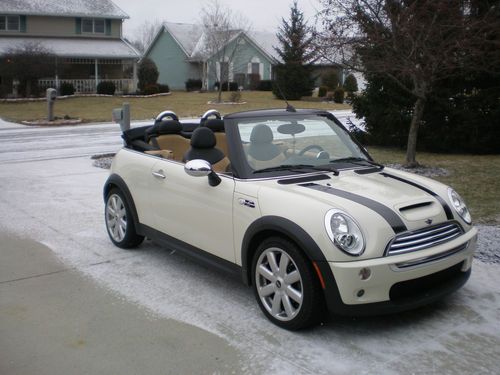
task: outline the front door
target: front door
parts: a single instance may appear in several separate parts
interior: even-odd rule
[[[151,204],[155,219],[155,229],[184,242],[231,262],[235,262],[235,256],[233,244],[233,231],[232,208],[234,189],[234,179],[221,174],[221,183],[215,187],[210,186],[207,177],[194,177],[187,175],[184,171],[184,164],[168,160],[159,160],[153,167],[151,177]]]

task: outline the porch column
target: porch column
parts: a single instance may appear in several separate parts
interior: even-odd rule
[[[137,91],[138,86],[137,69],[137,62],[138,61],[134,60],[133,65],[133,80],[132,89],[134,93]]]
[[[98,59],[95,59],[95,93],[97,93],[97,87],[99,82],[98,81]]]

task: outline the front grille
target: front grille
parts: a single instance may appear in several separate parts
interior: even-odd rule
[[[395,237],[393,241],[389,245],[385,255],[396,255],[426,249],[451,240],[463,234],[463,230],[459,224],[455,222],[446,222],[438,225],[415,231],[401,234]]]

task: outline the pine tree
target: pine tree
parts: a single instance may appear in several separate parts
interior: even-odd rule
[[[290,16],[289,20],[282,19],[282,25],[278,30],[277,37],[281,47],[274,47],[283,62],[276,66],[276,80],[273,88],[273,92],[276,97],[297,100],[304,96],[309,96],[314,86],[314,81],[311,77],[312,68],[310,64],[316,57],[316,52],[313,46],[313,33],[311,29],[304,20],[303,14],[298,8],[297,1],[294,1],[293,5],[290,9]]]

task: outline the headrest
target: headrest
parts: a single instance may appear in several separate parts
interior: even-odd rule
[[[158,135],[174,134],[178,134],[182,131],[182,126],[179,121],[173,120],[164,120],[156,124],[152,127],[157,129],[155,129]]]
[[[216,144],[216,138],[212,130],[206,127],[200,127],[195,129],[192,134],[190,143],[193,148],[204,148],[202,149],[214,148]]]
[[[225,132],[224,121],[220,119],[209,119],[205,121],[202,126],[204,126],[210,129],[214,132]]]
[[[251,133],[250,140],[253,143],[271,143],[273,140],[273,135],[272,131],[270,127],[264,124],[261,124],[257,125],[253,128]]]

